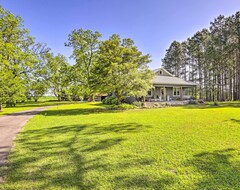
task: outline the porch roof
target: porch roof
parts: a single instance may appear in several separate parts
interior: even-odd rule
[[[153,85],[170,85],[185,86],[193,87],[197,86],[197,84],[192,82],[188,82],[180,78],[172,76],[162,76],[156,75],[153,80],[153,82],[152,80]]]

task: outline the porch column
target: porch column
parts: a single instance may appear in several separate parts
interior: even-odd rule
[[[196,87],[193,87],[192,89],[193,93],[193,96],[196,100],[197,98],[197,91]]]
[[[164,85],[163,89],[164,87],[164,101],[167,101],[166,89]]]
[[[183,98],[183,90],[181,86],[180,88],[180,99],[182,102]]]
[[[143,102],[147,101],[146,100],[146,97],[144,95],[143,97]]]

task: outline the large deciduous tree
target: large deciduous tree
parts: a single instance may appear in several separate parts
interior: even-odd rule
[[[1,73],[0,78],[0,92],[1,102],[7,102],[7,105],[11,105],[17,100],[23,99],[25,96],[25,86],[24,75],[30,71],[32,67],[37,61],[36,57],[32,50],[32,45],[34,44],[33,37],[29,36],[29,32],[23,27],[23,22],[21,18],[16,16],[0,7],[0,61],[1,59],[0,66]]]
[[[117,97],[119,103],[123,100],[124,96],[128,95],[139,96],[144,96],[151,87],[151,80],[153,76],[147,65],[150,61],[150,55],[143,55],[134,44],[133,40],[129,39],[122,39],[117,35],[113,35],[107,40],[102,42],[100,46],[100,52],[99,63],[95,69],[95,75],[97,75],[96,82],[100,86],[102,91],[106,92],[110,92]]]
[[[73,48],[73,52],[71,57],[75,59],[76,63],[73,67],[72,71],[74,72],[72,74],[75,84],[78,85],[84,95],[90,98],[91,102],[93,99],[98,87],[95,82],[95,77],[97,77],[94,72],[95,68],[98,63],[99,53],[98,53],[101,34],[98,32],[94,32],[90,30],[86,30],[80,29],[79,30],[75,30],[70,34],[69,35],[68,39],[68,43],[65,43],[66,46],[71,47]]]
[[[36,56],[38,61],[37,62],[37,63],[33,65],[30,72],[27,72],[24,76],[24,80],[27,81],[25,85],[26,89],[26,96],[29,101],[33,98],[35,102],[47,92],[49,88],[49,82],[47,76],[49,76],[48,68],[47,67],[47,63],[48,61],[47,56],[50,52],[50,49],[45,45],[47,44],[36,43],[32,48],[32,50]]]
[[[60,54],[59,54],[56,56],[50,53],[48,53],[45,58],[47,63],[46,64],[46,69],[47,73],[45,77],[46,77],[45,81],[46,80],[53,94],[57,97],[59,101],[64,100],[68,100],[69,98],[69,86],[71,81],[70,78],[71,74],[70,73],[71,67],[67,61],[66,57]]]

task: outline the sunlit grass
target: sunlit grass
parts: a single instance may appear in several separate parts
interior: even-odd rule
[[[220,105],[216,107],[210,106],[192,106],[153,109],[121,111],[111,111],[104,108],[101,104],[93,103],[84,103],[72,105],[64,105],[53,108],[31,119],[18,136],[15,142],[16,147],[10,156],[10,162],[5,183],[0,185],[0,189],[115,189],[240,189],[240,111],[239,104]]]

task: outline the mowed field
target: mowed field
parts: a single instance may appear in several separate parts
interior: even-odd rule
[[[240,103],[226,103],[219,106],[201,106],[197,105],[154,109],[141,109],[122,111],[112,111],[105,109],[100,103],[81,103],[79,104],[57,106],[36,116],[28,122],[15,141],[15,147],[9,157],[9,165],[0,171],[5,175],[5,183],[0,184],[0,189],[74,189],[102,189],[106,190],[115,189],[188,189],[240,189]]]

